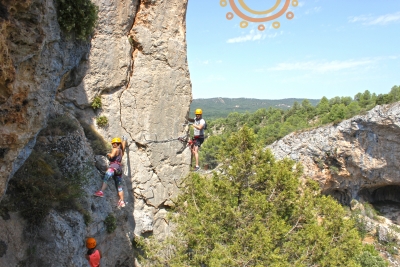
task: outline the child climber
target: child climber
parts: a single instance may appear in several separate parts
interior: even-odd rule
[[[96,241],[94,238],[90,237],[91,238],[87,238],[86,242],[86,246],[88,249],[87,253],[85,256],[85,257],[88,261],[91,267],[100,267],[100,260],[102,257],[100,250],[96,249]]]
[[[99,197],[103,197],[104,195],[103,191],[107,188],[107,182],[112,176],[114,180],[116,188],[117,188],[119,197],[118,207],[125,207],[124,197],[123,193],[122,184],[122,167],[121,163],[124,152],[126,145],[126,139],[123,135],[123,141],[118,137],[112,139],[111,143],[112,145],[112,152],[106,155],[110,162],[106,173],[103,179],[103,183],[101,189],[93,194]]]

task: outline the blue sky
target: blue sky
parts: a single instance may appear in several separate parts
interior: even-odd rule
[[[235,13],[228,0],[224,8],[220,4],[221,0],[189,0],[187,16],[187,36],[189,69],[193,87],[193,98],[229,97],[234,98],[242,97],[264,99],[300,98],[319,99],[323,96],[330,98],[336,96],[353,96],[368,89],[372,94],[388,93],[393,85],[400,85],[400,0],[311,0],[297,1],[297,6],[290,5],[287,12],[292,11],[295,16],[290,20],[283,15],[274,20],[261,23],[248,22],[247,28],[241,28],[240,24],[243,20]],[[278,0],[241,0],[250,8],[255,11],[269,10]],[[255,15],[244,10],[238,0],[233,0],[240,11],[252,18],[262,18],[273,15],[283,8],[283,0],[276,10],[266,15]],[[276,20],[281,24],[277,30],[271,26]],[[226,18],[228,11],[234,15],[230,21]],[[264,25],[265,31],[257,30],[260,24]]]

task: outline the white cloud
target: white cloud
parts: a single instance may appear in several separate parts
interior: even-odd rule
[[[320,7],[315,7],[311,9],[309,9],[304,13],[307,15],[308,15],[320,12],[322,8],[323,7],[318,6]]]
[[[237,43],[251,41],[255,41],[264,39],[268,36],[265,34],[260,33],[262,32],[256,32],[255,30],[251,30],[250,33],[244,36],[241,36],[233,38],[227,40],[227,43]]]
[[[278,36],[283,34],[283,30],[278,33],[276,31],[271,25],[270,28],[267,30],[272,29],[274,32],[275,30],[275,33],[265,34],[267,33],[262,33],[257,30],[251,30],[249,34],[247,34],[247,35],[229,39],[228,38],[227,43],[237,43],[251,41],[263,40],[266,38],[274,38]]]
[[[352,17],[349,18],[349,22],[354,23],[360,22],[365,25],[384,25],[395,22],[400,22],[400,12],[397,12],[392,14],[388,14],[376,17],[369,15],[364,15]]]
[[[349,18],[349,22],[353,23],[356,22],[364,22],[370,20],[371,20],[371,16],[369,15],[360,15],[362,16],[350,17]]]
[[[322,72],[337,71],[363,66],[369,66],[375,61],[371,59],[366,59],[364,60],[356,60],[338,61],[322,62],[310,61],[306,62],[284,63],[280,63],[274,67],[269,68],[266,70],[275,71],[287,71],[294,70],[309,71]]]

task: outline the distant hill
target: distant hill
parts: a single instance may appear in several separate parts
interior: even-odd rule
[[[192,117],[195,109],[200,108],[202,109],[206,119],[213,119],[226,117],[229,113],[234,112],[242,113],[249,112],[253,112],[259,109],[273,107],[282,109],[286,110],[293,106],[294,102],[298,102],[300,105],[304,98],[291,98],[275,100],[262,99],[246,98],[211,98],[205,99],[202,98],[198,99],[194,99],[191,104],[190,109],[190,116]],[[308,99],[313,106],[317,105],[320,100],[318,99]]]

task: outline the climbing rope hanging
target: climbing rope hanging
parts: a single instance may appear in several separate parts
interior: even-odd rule
[[[157,136],[158,135],[154,134],[156,136],[156,140],[148,140],[142,133],[142,136],[145,141],[144,143],[134,140],[130,140],[132,141],[143,145],[147,145],[153,143],[166,143],[174,141],[179,141],[186,144],[186,143],[190,143],[189,138],[189,132],[190,131],[186,130],[187,133],[186,134],[176,138],[171,138],[163,140],[157,140]],[[191,123],[184,123],[186,124],[182,124],[182,126],[188,126],[193,124]]]
[[[146,141],[146,144],[157,143],[165,143],[173,141],[181,141],[181,142],[186,139],[187,139],[187,135],[183,135],[185,136],[181,136],[177,138],[173,138],[162,140],[147,140],[144,136],[144,140]]]

